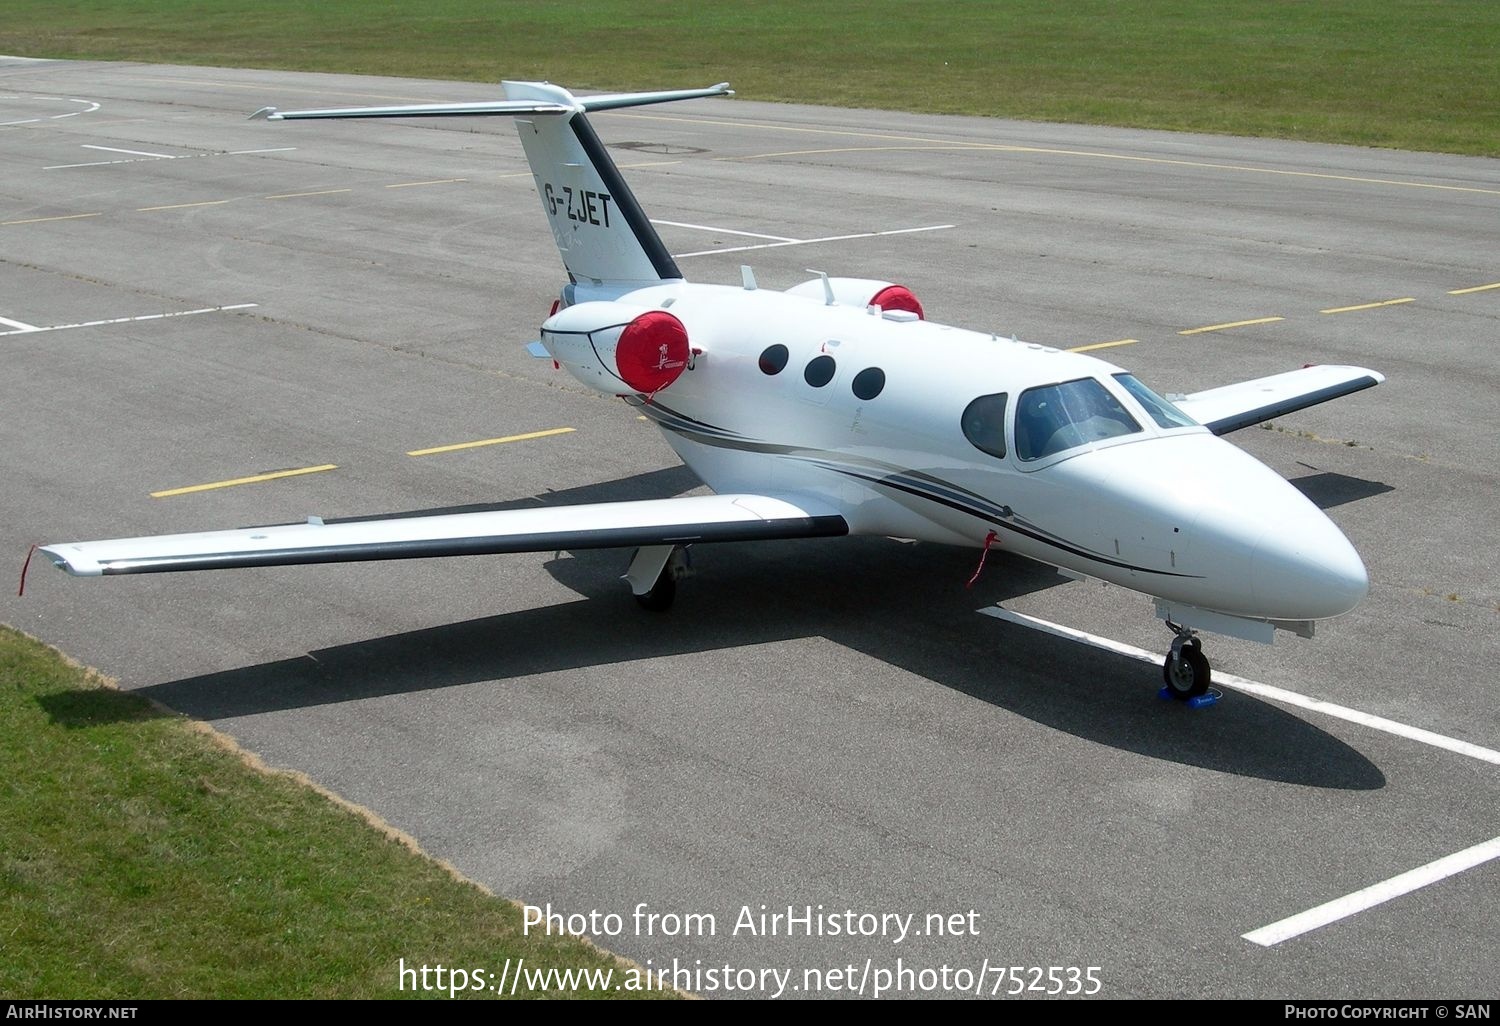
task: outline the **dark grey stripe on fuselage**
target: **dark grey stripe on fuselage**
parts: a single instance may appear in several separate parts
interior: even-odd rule
[[[840,473],[864,480],[879,486],[894,489],[972,515],[998,527],[1094,562],[1136,572],[1168,577],[1197,578],[1202,576],[1160,570],[1119,561],[1079,547],[1055,536],[1003,519],[999,519],[981,507],[977,507],[951,497],[925,491],[894,478],[880,478],[836,467]]]
[[[414,558],[646,546],[847,536],[848,522],[836,514],[761,521],[650,526],[580,531],[562,531],[520,536],[500,536],[321,546],[307,549],[275,549],[202,555],[117,560],[105,564],[102,573],[108,575],[385,560]]]
[[[814,464],[824,469],[894,490],[968,514],[995,526],[1103,565],[1166,577],[1195,578],[1200,576],[1139,566],[1107,557],[1045,532],[1016,522],[1002,513],[1002,507],[983,497],[924,472],[871,462],[870,467],[859,467],[837,459],[840,454],[752,440],[733,435],[725,429],[703,424],[658,403],[647,404],[638,402],[633,404],[645,407],[659,426],[701,444],[793,459]]]
[[[576,137],[613,199],[617,209],[624,217],[659,277],[663,279],[681,279],[682,274],[632,192],[584,115],[580,113],[571,118],[570,123]]]

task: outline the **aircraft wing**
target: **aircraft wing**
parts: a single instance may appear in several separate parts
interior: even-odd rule
[[[1314,365],[1292,371],[1199,392],[1172,400],[1176,406],[1219,436],[1377,385],[1385,380],[1383,375],[1367,369],[1353,366]]]
[[[834,536],[848,534],[848,524],[835,510],[801,500],[749,494],[725,494],[579,505],[323,523],[316,516],[303,523],[212,532],[51,544],[38,547],[56,566],[78,576],[88,576],[463,555]]]

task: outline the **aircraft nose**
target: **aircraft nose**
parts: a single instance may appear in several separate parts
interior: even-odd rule
[[[1341,615],[1353,609],[1366,595],[1369,583],[1366,568],[1353,546],[1335,525],[1313,507],[1313,516],[1300,517],[1295,532],[1276,522],[1268,524],[1255,549],[1251,561],[1251,581],[1253,593],[1264,609],[1275,609],[1277,619],[1318,619]]]
[[[1276,620],[1315,620],[1339,616],[1352,610],[1369,590],[1367,571],[1354,547],[1328,516],[1301,491],[1248,453],[1204,431],[1099,448],[1042,470],[1059,488],[1049,523],[1066,538],[1094,538],[1094,550],[1115,561],[1105,565],[1126,570],[1106,578],[1167,600],[1235,616]]]

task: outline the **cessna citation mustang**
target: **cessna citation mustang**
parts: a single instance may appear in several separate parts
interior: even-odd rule
[[[732,93],[725,84],[703,89],[577,97],[551,84],[508,82],[499,102],[276,112],[268,107],[254,116],[283,119],[504,115],[513,116],[569,280],[531,351],[647,416],[715,495],[323,524],[319,521],[243,530],[46,545],[42,550],[59,567],[81,576],[585,548],[636,547],[625,577],[643,606],[670,606],[689,544],[869,534],[987,549],[993,543],[1078,577],[1101,579],[1150,596],[1175,636],[1163,667],[1169,692],[1185,699],[1205,693],[1211,679],[1197,630],[1269,642],[1278,628],[1310,635],[1314,621],[1347,613],[1365,596],[1369,582],[1360,557],[1335,524],[1288,482],[1219,435],[1378,384],[1383,376],[1360,367],[1315,366],[1167,401],[1125,370],[1099,359],[930,322],[910,290],[888,281],[819,277],[784,292],[760,289],[747,267],[740,287],[687,283],[586,118],[587,113]]]

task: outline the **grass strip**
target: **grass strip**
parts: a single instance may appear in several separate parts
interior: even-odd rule
[[[436,0],[418,5],[366,0],[211,2],[195,0],[8,0],[0,34],[0,53],[472,80],[546,79],[577,88],[620,89],[699,85],[729,79],[746,98],[910,111],[970,114],[1285,138],[1500,156],[1500,5],[1490,0],[1110,0],[947,0],[943,4],[892,0],[703,0],[560,0],[548,4],[507,0]]]
[[[0,625],[0,993],[11,998],[449,998],[447,993],[399,987],[398,965],[459,968],[499,976],[507,959],[525,959],[526,970],[610,970],[619,991],[521,983],[515,996],[625,996],[630,965],[575,937],[522,936],[522,912],[417,851],[413,843],[290,774],[263,770],[222,735],[119,690],[20,632]]]

